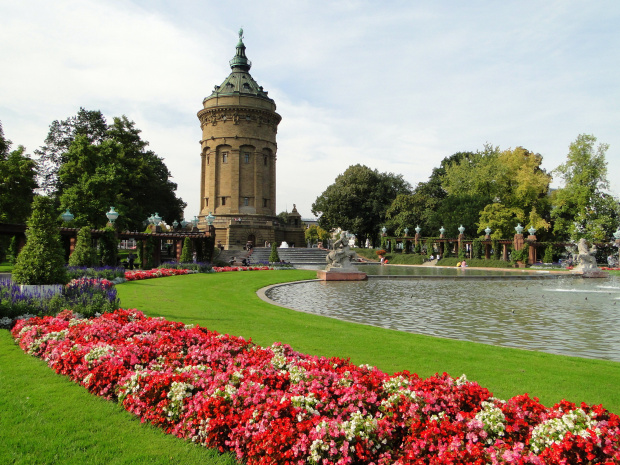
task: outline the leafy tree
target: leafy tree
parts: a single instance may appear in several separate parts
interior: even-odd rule
[[[276,262],[280,262],[280,260],[277,249],[277,245],[275,241],[272,244],[271,248],[271,252],[269,258],[269,262],[274,263]]]
[[[288,212],[283,211],[278,214],[277,214],[276,218],[280,225],[284,226],[288,224],[288,216],[289,218]]]
[[[92,245],[91,228],[86,226],[79,230],[74,251],[69,258],[68,264],[71,266],[93,266],[96,262],[96,252]]]
[[[319,226],[317,225],[312,225],[305,230],[305,240],[309,243],[314,244],[318,242],[322,242],[325,244],[329,240],[330,234]]]
[[[37,153],[40,157],[42,168],[41,181],[45,190],[54,194],[63,209],[69,208],[75,216],[75,224],[102,227],[106,224],[105,212],[113,205],[119,213],[118,228],[141,230],[144,219],[156,210],[168,224],[181,217],[186,204],[176,196],[177,185],[170,180],[171,174],[161,158],[147,148],[148,142],[141,140],[139,129],[126,116],[115,117],[109,126],[100,111],[86,111],[82,107],[76,116],[60,122],[53,121],[45,144]]]
[[[193,261],[192,254],[193,254],[192,245],[191,241],[189,237],[185,237],[184,239],[180,260],[181,263],[190,263]]]
[[[20,145],[16,150],[11,151],[11,141],[6,139],[0,121],[0,222],[21,223],[25,222],[30,215],[32,202],[34,197],[34,191],[37,187],[36,178],[36,162],[25,154],[25,148]]]
[[[53,284],[65,284],[67,280],[64,258],[64,251],[59,233],[58,220],[53,200],[47,197],[37,196],[33,202],[33,211],[27,223],[26,237],[27,241],[17,258],[12,274],[13,281],[18,284],[44,285]]]
[[[605,157],[609,144],[601,144],[595,146],[597,139],[592,135],[580,134],[574,142],[570,144],[566,162],[558,167],[554,172],[564,181],[564,187],[553,192],[551,216],[554,222],[554,232],[559,238],[576,240],[583,238],[593,241],[602,241],[608,238],[618,223],[619,208],[617,200],[606,191],[609,187],[607,176],[607,163]]]
[[[374,241],[378,236],[380,225],[385,221],[387,208],[399,194],[411,194],[411,186],[402,176],[391,173],[381,173],[366,166],[358,164],[350,167],[342,174],[318,197],[312,206],[312,213],[319,216],[319,226],[325,230],[339,228],[350,231],[358,237],[360,243],[364,243],[367,237]]]

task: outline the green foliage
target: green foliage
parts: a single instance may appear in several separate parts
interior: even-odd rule
[[[391,238],[389,241],[390,247],[390,251],[392,254],[395,253],[396,249],[396,242],[394,238]]]
[[[13,223],[24,223],[29,216],[36,186],[36,162],[25,153],[25,148],[21,145],[14,151],[10,152],[11,141],[6,139],[0,122],[0,222]]]
[[[483,245],[481,240],[479,239],[474,239],[472,242],[472,258],[475,259],[480,259],[482,258],[483,250]]]
[[[426,256],[429,257],[431,256],[429,255],[434,255],[433,245],[433,241],[431,238],[427,238],[425,243],[426,249]]]
[[[60,122],[53,121],[45,145],[38,152],[42,163],[41,182],[46,192],[52,193],[59,201],[63,210],[69,208],[75,216],[75,224],[84,226],[103,227],[107,221],[105,214],[113,205],[120,215],[116,226],[121,229],[141,230],[143,221],[156,210],[169,223],[181,217],[185,203],[175,195],[177,185],[170,181],[171,175],[161,158],[147,148],[148,142],[141,140],[140,131],[125,116],[115,119],[109,126],[100,111],[87,111],[81,108],[77,116]]]
[[[546,247],[545,250],[543,258],[543,263],[553,263],[553,246],[550,245]]]
[[[288,220],[289,216],[288,212],[283,211],[278,214],[277,214],[276,218],[280,225],[285,226],[288,224]]]
[[[360,243],[364,243],[367,237],[374,242],[379,232],[379,228],[386,218],[386,210],[399,194],[407,194],[411,192],[411,186],[404,180],[402,175],[398,175],[391,173],[382,173],[359,164],[350,167],[342,174],[316,199],[312,206],[312,213],[319,216],[319,224],[323,229],[328,230],[339,227],[352,233],[357,237]]]
[[[512,268],[512,263],[506,261],[500,260],[488,259],[490,260],[480,259],[466,259],[468,267],[475,267],[498,268]],[[455,266],[462,260],[457,257],[450,257],[446,258],[443,258],[438,261],[436,265],[439,266]]]
[[[117,266],[118,244],[118,240],[114,228],[110,227],[106,227],[99,238],[99,258],[102,265],[107,266]]]
[[[448,258],[452,256],[452,243],[447,241],[443,242],[444,246],[442,259],[444,258]]]
[[[527,263],[529,256],[529,246],[526,242],[526,244],[524,244],[523,248],[519,250],[513,250],[511,254],[511,262],[516,263],[514,262],[518,262]]]
[[[414,248],[413,250],[415,254],[421,254],[421,249],[422,251],[421,245],[421,241],[417,241],[414,246]]]
[[[608,144],[600,144],[595,147],[597,140],[593,135],[580,134],[570,146],[566,162],[558,167],[554,172],[564,181],[564,187],[553,192],[551,217],[554,222],[554,233],[561,239],[570,239],[576,241],[582,238],[592,241],[604,241],[609,238],[617,225],[620,211],[619,202],[605,191],[608,189],[606,153],[609,148]]]
[[[193,252],[192,243],[189,237],[185,237],[183,243],[183,245],[180,260],[181,263],[189,263],[193,262]]]
[[[149,236],[144,242],[142,253],[144,257],[140,257],[140,261],[139,262],[141,266],[144,258],[144,269],[148,270],[153,268],[154,264],[154,253],[156,244],[156,240],[152,237]]]
[[[33,211],[27,223],[26,237],[27,241],[17,258],[12,275],[14,283],[35,285],[58,284],[65,284],[67,280],[64,259],[64,251],[60,237],[56,214],[52,199],[39,196],[33,200]]]
[[[93,266],[96,262],[96,251],[92,245],[91,229],[87,225],[79,230],[77,237],[75,248],[68,261],[69,266],[81,266],[88,267]]]
[[[496,239],[492,239],[491,245],[493,253],[493,258],[496,260],[501,260],[502,256],[502,247]]]
[[[389,264],[416,265],[420,265],[424,263],[427,258],[425,255],[408,254],[390,253],[385,256],[389,263]]]
[[[271,263],[280,262],[280,260],[277,249],[277,243],[274,241],[271,246],[271,252],[269,258],[269,262]]]
[[[312,244],[316,244],[318,242],[322,242],[326,244],[330,236],[329,232],[325,231],[324,229],[317,225],[312,225],[305,230],[305,238],[306,242],[308,242]]]
[[[12,265],[14,265],[16,261],[18,255],[17,238],[16,236],[12,236],[10,240],[7,256],[7,258],[8,262]]]

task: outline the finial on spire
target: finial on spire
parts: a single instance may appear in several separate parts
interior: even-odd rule
[[[240,28],[239,31],[239,39],[242,40],[243,38],[243,28]]]

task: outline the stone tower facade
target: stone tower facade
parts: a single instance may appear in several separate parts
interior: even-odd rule
[[[279,226],[276,216],[276,135],[281,116],[277,113],[275,103],[249,73],[251,65],[245,54],[242,31],[240,31],[235,55],[230,62],[231,72],[221,85],[215,87],[212,93],[203,100],[203,109],[198,112],[202,133],[201,145],[200,226],[206,226],[205,217],[210,213],[215,214],[216,241],[226,249],[240,248],[251,242],[255,247],[276,241],[287,240],[289,226]],[[297,245],[301,246],[303,242],[303,234],[294,234]]]

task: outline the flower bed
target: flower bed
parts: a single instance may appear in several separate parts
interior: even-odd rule
[[[211,268],[213,272],[219,272],[242,271],[251,271],[268,270],[272,270],[273,268],[269,266],[237,266],[215,267],[215,266]]]
[[[75,319],[69,310],[56,316],[19,321],[11,332],[24,351],[44,359],[56,372],[67,375],[93,393],[119,402],[129,411],[169,433],[207,446],[235,452],[238,458],[250,464],[287,463],[465,464],[537,464],[618,463],[620,459],[620,418],[599,406],[576,405],[564,401],[548,409],[526,394],[504,401],[492,397],[489,391],[464,377],[453,379],[445,373],[424,379],[404,371],[390,376],[370,366],[355,366],[346,360],[303,355],[280,343],[264,348],[243,339],[213,332],[201,327],[144,316],[140,311],[121,309],[90,320]]]
[[[141,270],[129,270],[125,271],[125,279],[128,281],[151,279],[155,278],[172,276],[189,274],[194,272],[190,270],[186,269],[163,269]]]

